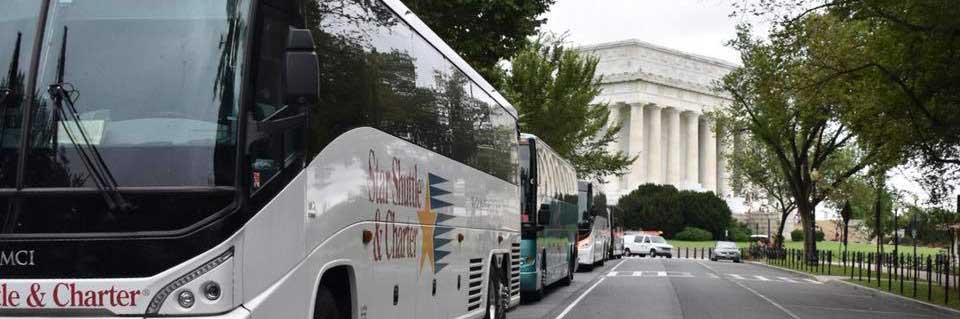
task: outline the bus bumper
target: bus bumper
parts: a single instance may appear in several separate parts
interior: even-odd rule
[[[578,249],[578,253],[577,260],[579,264],[584,265],[593,265],[595,262],[592,247],[591,248],[583,249]]]
[[[250,311],[243,307],[237,307],[237,308],[227,313],[215,315],[204,316],[174,317],[178,319],[248,319],[252,318]],[[124,319],[139,318],[126,316],[122,317],[78,317],[68,314],[59,316],[55,316],[45,317],[47,316],[35,317],[32,316],[28,318],[38,319],[51,318],[64,318],[64,317],[72,319]],[[7,318],[25,318],[21,315],[15,316],[8,316],[0,313],[0,319]],[[168,316],[164,317],[138,317],[143,319],[156,318],[171,318]]]
[[[227,313],[218,315],[204,316],[182,317],[176,317],[179,319],[242,319],[246,319],[253,318],[249,310],[241,306]],[[149,318],[154,318],[152,317],[146,317]],[[164,318],[169,318],[168,316]]]

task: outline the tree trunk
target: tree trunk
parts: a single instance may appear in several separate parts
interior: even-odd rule
[[[785,227],[786,220],[788,219],[790,211],[782,212],[781,213],[780,223],[778,227],[778,230],[770,240],[774,240],[774,248],[779,249],[783,248],[783,246],[785,239],[782,235]]]
[[[816,245],[815,218],[815,209],[812,205],[806,204],[798,204],[798,213],[801,214],[801,218],[804,231],[804,242],[805,260],[810,264],[814,264],[817,262]]]
[[[844,221],[843,230],[843,235],[842,242],[844,246],[845,249],[845,251],[848,244],[848,236],[849,220],[845,220],[847,221]]]

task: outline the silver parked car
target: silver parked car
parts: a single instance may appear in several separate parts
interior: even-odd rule
[[[721,259],[731,260],[736,263],[741,263],[741,253],[739,249],[734,242],[724,241],[718,241],[713,251],[713,254],[710,259],[713,261],[717,261]]]

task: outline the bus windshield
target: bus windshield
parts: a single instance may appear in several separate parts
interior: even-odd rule
[[[81,158],[73,158],[74,144],[87,143],[78,139],[82,129],[92,145],[100,151],[120,186],[197,186],[232,185],[234,156],[235,104],[234,76],[236,39],[236,17],[232,17],[236,1],[222,0],[216,1],[77,0],[53,2],[50,9],[37,87],[46,91],[48,85],[63,82],[69,96],[76,100],[79,122],[61,115],[51,94],[43,94],[39,99],[32,122],[30,161],[27,167],[27,185],[38,187],[92,187],[92,182]]]
[[[165,203],[157,203],[158,196],[127,195],[137,209],[123,217],[101,215],[102,206],[97,191],[97,175],[111,175],[116,189],[151,190],[184,188],[203,189],[235,186],[237,151],[236,143],[243,42],[248,28],[246,0],[167,0],[74,0],[51,2],[39,57],[33,110],[26,135],[30,139],[27,150],[20,150],[4,138],[4,147],[27,155],[23,165],[3,165],[0,176],[21,175],[23,194],[37,189],[78,190],[87,195],[75,196],[59,205],[22,194],[1,201],[22,201],[20,205],[1,205],[0,222],[6,221],[0,232],[101,232],[173,229],[191,224],[223,207],[230,196],[224,196],[224,201],[197,200],[198,207],[190,207],[191,200],[184,198],[183,209],[170,210],[175,196],[167,196]],[[1,48],[6,50],[15,35],[0,34]],[[101,159],[103,169],[90,169],[91,163]],[[0,6],[10,8],[9,2],[18,3],[24,1],[0,0]],[[109,221],[110,225],[98,222],[100,216]],[[0,24],[9,12],[0,12]],[[21,69],[29,65],[29,61],[21,61]],[[76,216],[85,216],[79,224]]]

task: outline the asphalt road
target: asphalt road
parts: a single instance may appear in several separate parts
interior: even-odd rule
[[[589,272],[579,272],[570,286],[552,288],[542,301],[525,303],[507,314],[508,318],[536,319],[675,318],[775,318],[792,319],[867,318],[871,319],[898,318],[960,318],[960,314],[939,309],[855,287],[825,277],[813,278],[756,264],[655,258],[630,258],[621,260],[610,261],[603,267],[597,267]]]

